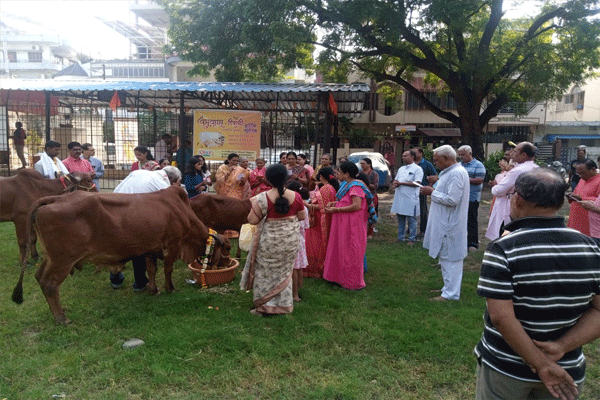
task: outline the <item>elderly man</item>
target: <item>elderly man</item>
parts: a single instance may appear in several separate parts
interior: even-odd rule
[[[589,236],[590,234],[590,228],[588,210],[581,206],[580,201],[595,201],[600,194],[600,174],[597,173],[597,166],[595,162],[591,160],[586,161],[575,165],[576,173],[580,179],[574,191],[568,198],[570,205],[570,211],[568,225],[569,227]]]
[[[539,167],[535,164],[536,148],[531,142],[521,142],[515,148],[512,153],[512,158],[514,162],[518,163],[513,169],[509,171],[504,179],[498,184],[492,187],[492,193],[496,198],[489,221],[486,233],[486,237],[491,240],[495,240],[499,237],[504,225],[510,223],[510,197],[514,191],[514,184],[518,176]]]
[[[50,140],[45,143],[44,153],[41,153],[40,160],[34,165],[34,169],[47,178],[54,179],[59,176],[67,175],[69,172],[60,159],[56,158],[60,150],[60,143],[52,140]]]
[[[468,214],[468,222],[467,226],[468,232],[468,250],[473,251],[477,250],[479,246],[478,233],[478,210],[481,197],[481,193],[486,172],[484,165],[480,161],[473,158],[471,146],[464,145],[458,148],[457,153],[462,162],[461,163],[469,175],[470,185],[469,205]]]
[[[576,165],[579,164],[584,163],[588,161],[587,154],[587,148],[584,144],[577,147],[576,158],[570,162],[569,179],[571,185],[571,189],[574,190],[576,187],[581,177],[576,173]]]
[[[128,193],[132,194],[145,193],[150,193],[167,188],[171,185],[178,185],[181,181],[181,173],[178,168],[172,166],[168,166],[160,170],[151,171],[143,170],[137,170],[133,171],[115,188],[114,193]],[[150,254],[132,258],[134,274],[133,290],[140,291],[144,290],[148,282],[146,275],[146,259],[155,264],[157,259],[156,255]],[[118,289],[123,285],[124,277],[121,271],[117,274],[110,273],[110,278],[111,284],[114,289]]]
[[[441,172],[435,188],[424,186],[420,189],[421,194],[431,195],[431,208],[423,244],[424,248],[429,249],[430,257],[439,258],[444,284],[443,288],[438,291],[442,294],[429,300],[436,301],[459,300],[463,270],[463,260],[467,254],[467,218],[469,198],[469,179],[467,171],[456,161],[456,153],[452,147],[448,145],[435,148],[433,158],[435,164]]]
[[[87,160],[91,165],[93,169],[92,180],[96,186],[100,191],[99,180],[104,174],[104,167],[102,161],[94,156],[95,154],[95,150],[93,145],[89,143],[85,143],[81,145],[82,149],[82,153],[81,158]]]
[[[391,208],[391,213],[396,213],[398,222],[398,235],[397,240],[401,242],[405,242],[405,229],[407,220],[409,233],[408,245],[413,245],[416,240],[416,233],[417,217],[420,211],[419,202],[419,187],[423,177],[423,171],[414,161],[417,153],[413,150],[403,152],[402,157],[404,165],[398,171],[392,185],[395,190],[394,199]]]
[[[93,179],[94,171],[90,163],[86,160],[81,158],[82,152],[82,145],[78,142],[74,141],[67,144],[69,155],[68,157],[62,161],[65,166],[70,173],[77,172],[81,172],[89,174]]]
[[[438,178],[436,169],[431,162],[424,158],[423,150],[420,146],[414,149],[416,153],[415,163],[423,169],[423,179],[421,183],[424,186],[429,186],[436,182]],[[427,196],[419,194],[420,212],[419,233],[417,236],[417,240],[422,240],[424,236],[427,224],[428,216],[428,211]]]
[[[483,259],[477,293],[486,298],[485,327],[481,340],[474,350],[478,360],[476,400],[503,399],[520,400],[531,399],[573,399],[578,393],[577,385],[584,383],[585,364],[581,346],[600,337],[600,248],[598,242],[574,230],[565,228],[563,218],[556,215],[563,204],[567,186],[561,176],[550,169],[540,168],[520,175],[515,182],[515,193],[511,198],[511,223],[506,226],[507,235],[489,244]]]

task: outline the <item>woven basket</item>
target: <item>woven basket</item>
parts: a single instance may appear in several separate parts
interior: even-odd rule
[[[206,270],[202,273],[202,265],[196,260],[188,266],[192,274],[193,278],[198,286],[204,287],[228,283],[234,280],[236,272],[236,269],[239,265],[239,261],[231,258],[229,267],[223,269],[211,270]]]

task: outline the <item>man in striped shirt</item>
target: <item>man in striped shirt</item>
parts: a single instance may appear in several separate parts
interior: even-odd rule
[[[585,377],[585,361],[581,346],[600,337],[600,247],[597,241],[572,229],[565,228],[563,219],[555,214],[563,206],[566,187],[563,179],[554,171],[540,168],[520,175],[515,182],[515,193],[511,198],[511,222],[505,228],[509,233],[491,243],[487,248],[482,265],[477,294],[486,298],[487,304],[484,316],[485,326],[482,338],[474,350],[478,360],[476,398],[481,400],[500,399],[575,399]]]

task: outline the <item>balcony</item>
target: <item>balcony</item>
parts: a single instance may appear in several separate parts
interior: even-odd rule
[[[6,71],[7,68],[11,71],[53,71],[57,72],[62,70],[63,68],[62,64],[48,61],[33,62],[23,61],[18,61],[16,62],[2,63],[2,70]]]

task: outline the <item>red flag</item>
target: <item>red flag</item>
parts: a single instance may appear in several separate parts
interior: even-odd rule
[[[110,110],[116,111],[117,107],[121,106],[121,103],[120,98],[117,91],[116,90],[109,104],[109,107],[112,109]]]
[[[337,115],[338,113],[338,108],[337,104],[334,99],[331,93],[330,92],[329,101],[329,107],[331,111],[334,115]]]

